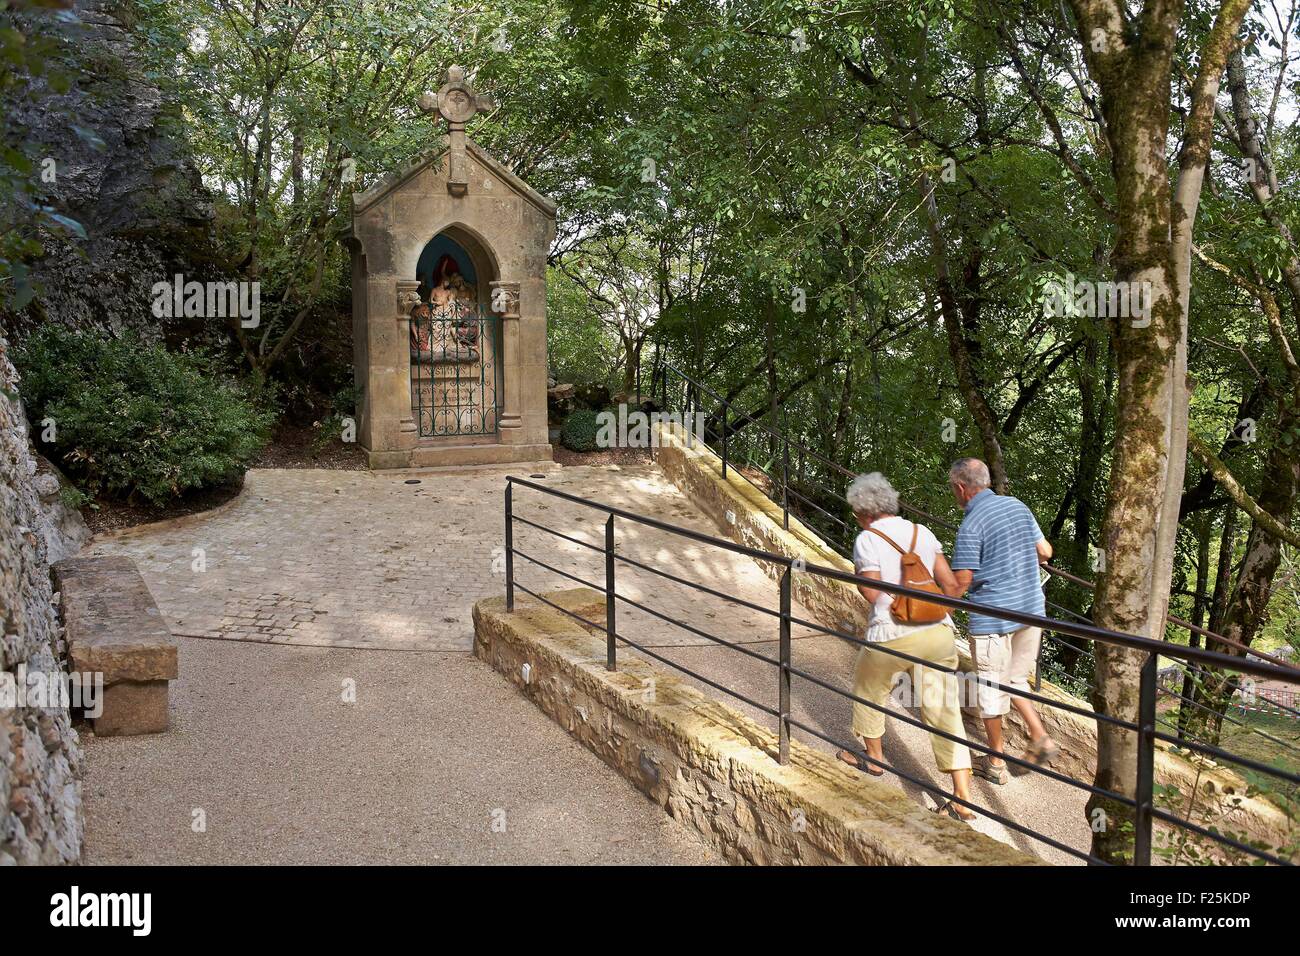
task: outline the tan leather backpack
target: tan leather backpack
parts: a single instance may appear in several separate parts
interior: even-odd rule
[[[867,529],[885,540],[900,554],[901,572],[900,584],[905,587],[942,595],[942,591],[915,550],[919,528],[914,522],[912,539],[909,549],[905,551],[885,533],[873,527]],[[897,622],[908,624],[932,624],[942,621],[949,611],[943,606],[905,595],[894,595],[890,611]]]

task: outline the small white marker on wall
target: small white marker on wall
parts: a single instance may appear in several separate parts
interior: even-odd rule
[[[729,510],[725,512],[725,518],[728,523],[732,525],[736,525],[736,516],[734,511]]]
[[[521,674],[524,684],[530,684],[531,678],[531,667],[529,663],[525,662],[521,668]]]

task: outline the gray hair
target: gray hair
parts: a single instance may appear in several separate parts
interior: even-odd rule
[[[956,460],[950,467],[949,476],[950,481],[961,484],[969,489],[978,490],[989,488],[991,484],[990,472],[986,464],[977,458],[967,457]]]
[[[898,513],[899,496],[888,480],[880,472],[873,472],[868,474],[858,475],[847,489],[846,498],[853,511],[857,514],[873,516]]]

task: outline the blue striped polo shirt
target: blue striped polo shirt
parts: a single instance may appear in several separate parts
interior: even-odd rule
[[[1012,496],[996,494],[987,488],[967,502],[964,517],[956,536],[951,565],[954,570],[968,570],[974,573],[968,597],[972,602],[1024,613],[1043,614],[1045,609],[1036,545],[1044,537],[1033,514],[1027,506]],[[1011,632],[1020,628],[1020,624],[972,612],[969,616],[970,633],[976,635]]]

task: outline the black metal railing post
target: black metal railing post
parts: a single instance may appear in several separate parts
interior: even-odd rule
[[[789,481],[789,438],[787,428],[788,422],[784,405],[781,408],[782,466],[782,500],[783,528],[788,531],[789,527],[788,485]]]
[[[513,485],[508,479],[505,494],[505,564],[506,586],[506,608],[508,612],[513,611],[514,607],[513,526],[512,493]]]
[[[1137,866],[1150,866],[1151,860],[1154,795],[1154,763],[1158,669],[1158,654],[1149,652],[1141,670],[1139,695],[1138,736],[1134,857],[1133,863]]]
[[[722,478],[725,480],[727,476],[728,462],[729,405],[725,400],[722,404],[722,425],[721,440]]]
[[[791,689],[791,612],[792,568],[788,564],[780,580],[779,666],[779,738],[778,761],[782,766],[788,763],[790,739]]]
[[[616,671],[616,614],[614,516],[611,512],[607,520],[605,528],[605,593],[606,615],[607,657],[606,668],[610,671]]]

